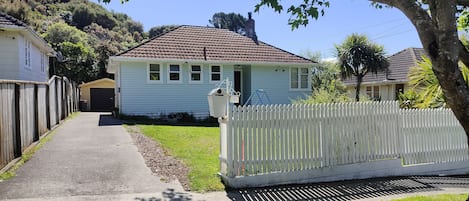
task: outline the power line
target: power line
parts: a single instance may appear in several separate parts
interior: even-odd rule
[[[405,33],[412,31],[412,29],[410,29],[403,31],[394,33],[386,34],[388,35],[383,35],[379,37],[374,38],[371,40],[375,40],[379,39],[391,37]]]

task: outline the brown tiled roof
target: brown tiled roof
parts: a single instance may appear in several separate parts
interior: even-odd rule
[[[388,57],[389,64],[387,80],[389,82],[395,81],[396,82],[404,83],[408,82],[408,75],[409,69],[417,65],[417,62],[422,61],[422,57],[425,53],[423,48],[408,48],[394,54],[394,55]],[[372,82],[374,83],[378,82],[382,82],[386,80],[386,76],[384,72],[379,72],[381,73],[375,74],[369,73],[363,77],[363,84]],[[356,78],[354,77],[343,80],[345,85],[356,85]]]
[[[9,15],[0,11],[0,27],[8,26],[13,27],[11,26],[22,27],[28,27],[25,23]]]
[[[151,39],[135,47],[121,53],[115,56],[139,58],[146,58],[184,60],[230,61],[237,62],[256,62],[289,63],[298,63],[311,64],[315,62],[259,41],[258,44],[250,38],[228,30],[207,27],[193,26],[188,26],[184,25],[174,29],[166,33]]]

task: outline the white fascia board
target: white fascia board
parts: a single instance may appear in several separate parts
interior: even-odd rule
[[[315,63],[300,63],[278,62],[261,62],[255,61],[251,62],[247,61],[236,61],[202,60],[198,60],[176,59],[168,59],[146,58],[126,57],[118,56],[112,56],[109,60],[109,64],[116,62],[120,63],[121,62],[165,62],[172,63],[170,62],[185,63],[191,63],[208,64],[212,64],[216,63],[217,64],[240,65],[246,64],[247,65],[270,66],[279,66],[300,67],[311,67],[317,64]]]

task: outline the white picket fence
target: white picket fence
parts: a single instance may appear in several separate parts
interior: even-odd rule
[[[229,178],[268,174],[282,172],[294,172],[388,159],[402,159],[404,165],[412,165],[426,163],[441,163],[459,161],[465,161],[469,159],[466,137],[464,132],[450,109],[417,110],[401,110],[396,102],[368,102],[361,103],[320,104],[308,105],[263,105],[235,107],[230,111],[226,124],[222,124],[221,130],[226,129],[226,136],[222,131],[221,142],[221,175]]]

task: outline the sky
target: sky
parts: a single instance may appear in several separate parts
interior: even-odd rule
[[[255,5],[259,0],[156,0],[132,0],[121,5],[120,0],[112,0],[109,4],[99,3],[107,9],[127,14],[134,20],[142,23],[146,32],[154,26],[167,25],[192,25],[205,26],[210,25],[208,21],[214,13],[221,12],[227,13],[232,12],[239,13],[247,17],[247,12],[252,12],[256,25],[256,32],[259,40],[290,52],[302,55],[306,52],[320,52],[323,59],[335,58],[334,45],[339,44],[349,35],[353,33],[365,34],[374,42],[384,46],[387,56],[409,47],[421,47],[420,41],[413,25],[398,9],[392,8],[377,9],[371,6],[369,0],[330,0],[330,7],[326,9],[326,14],[317,20],[312,20],[308,26],[292,30],[288,22],[290,15],[284,11],[279,14],[267,7],[262,8],[259,12],[253,13]],[[282,1],[286,8],[289,2],[295,1]]]

